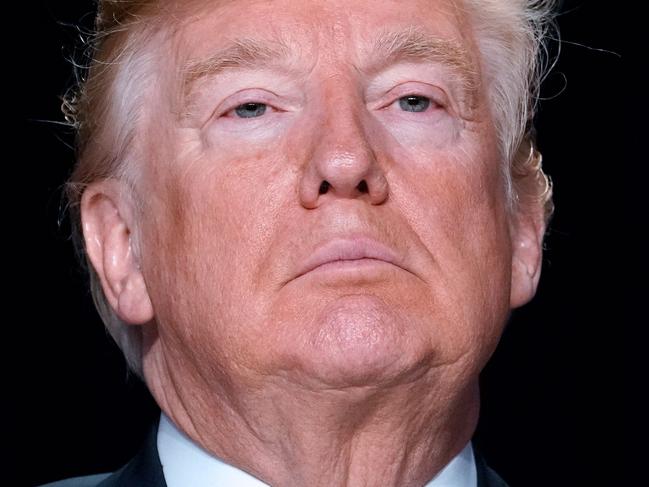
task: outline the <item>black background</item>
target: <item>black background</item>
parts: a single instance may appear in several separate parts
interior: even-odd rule
[[[619,264],[611,254],[607,235],[626,228],[611,201],[626,197],[618,175],[625,172],[620,138],[623,124],[621,75],[623,62],[618,22],[606,1],[564,1],[563,14],[558,18],[563,42],[559,62],[545,84],[537,124],[544,165],[555,185],[556,212],[547,238],[543,272],[536,299],[515,312],[498,349],[482,376],[483,410],[475,440],[490,464],[513,486],[628,485],[611,477],[613,456],[621,450],[619,402],[622,390],[613,363],[619,359],[625,317],[611,319],[612,269]],[[7,47],[20,58],[11,76],[16,88],[7,93],[5,107],[16,105],[19,115],[9,120],[20,128],[7,144],[20,150],[6,151],[8,165],[19,173],[5,189],[19,218],[7,233],[17,248],[5,256],[16,277],[6,278],[13,291],[5,315],[5,383],[10,411],[3,426],[8,432],[10,485],[28,486],[65,477],[114,470],[132,457],[157,409],[142,384],[135,378],[128,379],[121,353],[106,334],[93,306],[85,278],[75,260],[66,220],[58,224],[61,208],[61,186],[73,166],[72,133],[60,124],[60,95],[74,82],[69,58],[79,44],[74,24],[92,25],[91,3],[67,1],[30,2],[19,14],[5,18],[28,26],[23,35],[12,37]]]

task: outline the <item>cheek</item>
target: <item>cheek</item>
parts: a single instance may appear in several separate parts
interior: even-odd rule
[[[496,155],[485,150],[466,151],[465,157],[438,154],[434,160],[419,159],[412,163],[413,170],[404,172],[394,185],[394,198],[426,249],[432,263],[428,270],[429,285],[436,300],[446,303],[444,308],[453,315],[448,322],[469,324],[467,329],[450,330],[451,333],[464,334],[474,346],[480,346],[481,341],[491,344],[497,337],[508,312],[511,263],[511,252],[505,200],[500,172],[493,169],[498,164]]]
[[[482,147],[477,143],[442,151],[420,146],[407,150],[402,147],[396,147],[396,161],[406,161],[394,172],[396,181],[391,182],[396,197],[400,197],[400,203],[408,207],[407,214],[412,216],[418,229],[428,237],[423,240],[430,242],[475,245],[475,251],[479,252],[483,244],[489,244],[490,237],[503,238],[502,231],[506,228],[505,193],[496,150],[488,147]]]
[[[155,310],[189,324],[192,312],[195,323],[221,321],[231,315],[241,314],[243,304],[251,301],[251,295],[259,285],[259,274],[274,225],[281,214],[282,196],[287,192],[280,185],[286,184],[286,171],[281,172],[279,162],[269,157],[269,151],[247,150],[242,154],[229,150],[227,160],[220,156],[218,150],[188,152],[171,166],[160,170],[152,194],[158,194],[154,205],[144,217],[146,232],[145,244],[157,251],[148,253],[152,260],[146,266],[149,271],[154,294],[160,293],[159,305],[165,307],[165,295],[172,289],[177,300],[187,300],[165,310]],[[212,306],[216,300],[218,307]]]
[[[260,230],[258,226],[259,207],[251,196],[261,189],[253,181],[229,167],[224,170],[220,170],[214,167],[197,166],[186,172],[171,183],[163,213],[167,220],[160,225],[162,234],[157,238],[166,238],[167,246],[166,257],[171,260],[178,260],[178,264],[199,273],[211,273],[215,275],[229,274],[233,278],[239,277],[233,274],[244,265],[252,260],[258,244]]]

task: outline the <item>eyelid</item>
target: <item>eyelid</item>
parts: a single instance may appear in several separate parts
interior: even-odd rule
[[[262,116],[266,114],[270,109],[270,112],[277,111],[277,109],[272,105],[268,103],[260,101],[245,101],[242,103],[240,103],[227,110],[223,111],[219,117],[226,117],[231,118],[242,119],[246,117],[241,117],[234,115],[229,117],[229,114],[235,112],[237,108],[249,104],[254,104],[263,105],[267,107]],[[249,117],[252,118],[262,118],[260,117]]]
[[[231,111],[242,105],[250,103],[257,103],[264,104],[270,107],[276,108],[277,103],[275,94],[268,95],[268,90],[244,89],[230,96],[220,103],[215,110],[215,114],[218,113],[222,115]]]
[[[202,127],[234,110],[239,106],[248,103],[260,103],[266,105],[273,111],[286,111],[290,107],[282,107],[278,96],[274,93],[266,89],[254,88],[246,88],[238,91],[227,97],[217,105],[203,124]],[[265,117],[254,117],[249,120],[264,118]]]
[[[377,100],[369,103],[369,109],[383,109],[388,107],[403,97],[412,96],[418,96],[426,98],[440,107],[445,108],[449,108],[449,101],[444,91],[440,88],[431,84],[423,82],[413,82],[409,81],[398,85],[391,89]]]

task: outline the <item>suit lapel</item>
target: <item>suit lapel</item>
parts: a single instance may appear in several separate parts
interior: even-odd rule
[[[148,433],[140,450],[134,458],[122,468],[111,475],[99,484],[97,487],[167,487],[165,482],[157,448],[157,439],[158,421],[155,421]]]
[[[474,454],[476,463],[477,477],[477,487],[508,487],[506,483],[502,479],[495,471],[488,467],[484,458],[474,447]]]

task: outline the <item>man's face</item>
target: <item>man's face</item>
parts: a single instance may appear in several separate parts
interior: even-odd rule
[[[185,19],[172,40],[158,51],[158,85],[152,93],[146,115],[146,157],[140,165],[138,191],[144,205],[138,225],[143,273],[154,309],[161,346],[169,362],[252,384],[264,377],[280,377],[315,388],[386,384],[436,369],[458,379],[475,376],[495,347],[510,308],[512,248],[498,148],[474,39],[464,13],[451,1],[237,1],[205,6],[200,15]]]

